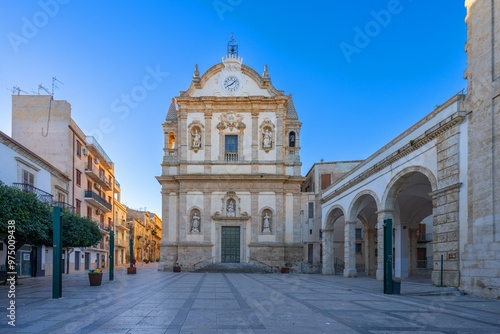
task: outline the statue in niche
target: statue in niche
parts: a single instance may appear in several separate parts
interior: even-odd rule
[[[267,128],[266,128],[264,133],[263,136],[263,147],[266,148],[271,148],[272,145],[271,134]]]
[[[235,217],[235,207],[233,199],[228,202],[227,209],[227,216],[230,217]]]
[[[200,231],[200,223],[201,217],[197,214],[199,213],[195,212],[192,217],[192,227],[191,232],[195,233],[199,233]]]
[[[264,217],[263,226],[263,232],[266,233],[270,233],[271,231],[270,226],[270,222],[271,216],[266,212]]]
[[[195,129],[194,133],[193,131],[192,134],[193,138],[192,147],[195,148],[200,148],[201,146],[201,136],[199,131],[197,130],[199,129]]]

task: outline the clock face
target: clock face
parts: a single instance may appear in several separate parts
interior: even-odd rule
[[[238,90],[240,84],[238,78],[234,77],[235,76],[230,76],[224,80],[223,85],[224,89],[229,92],[234,92]]]

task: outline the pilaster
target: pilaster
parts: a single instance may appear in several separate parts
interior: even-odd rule
[[[333,229],[322,229],[322,240],[323,258],[322,275],[335,275],[334,262],[334,252],[333,233]]]

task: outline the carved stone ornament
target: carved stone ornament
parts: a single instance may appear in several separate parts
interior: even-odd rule
[[[228,127],[231,132],[234,128],[240,129],[243,129],[247,126],[241,121],[243,120],[243,116],[239,114],[235,114],[234,112],[227,112],[226,114],[222,114],[220,117],[220,121],[217,127],[220,131]]]
[[[275,144],[275,139],[274,141],[275,133],[275,126],[270,119],[266,118],[260,127],[260,132],[261,142],[260,147],[268,154],[270,150],[274,148]]]
[[[248,219],[249,216],[247,212],[241,212],[240,202],[240,198],[233,192],[227,192],[225,196],[221,199],[222,201],[222,207],[220,212],[218,211],[213,214],[212,218],[217,219]]]
[[[198,150],[202,149],[202,145],[203,131],[204,127],[202,123],[198,120],[194,119],[188,126],[188,127],[189,149],[193,149],[196,154]]]

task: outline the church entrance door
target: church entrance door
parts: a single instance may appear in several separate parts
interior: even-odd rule
[[[240,263],[240,226],[222,226],[221,229],[221,263]]]

